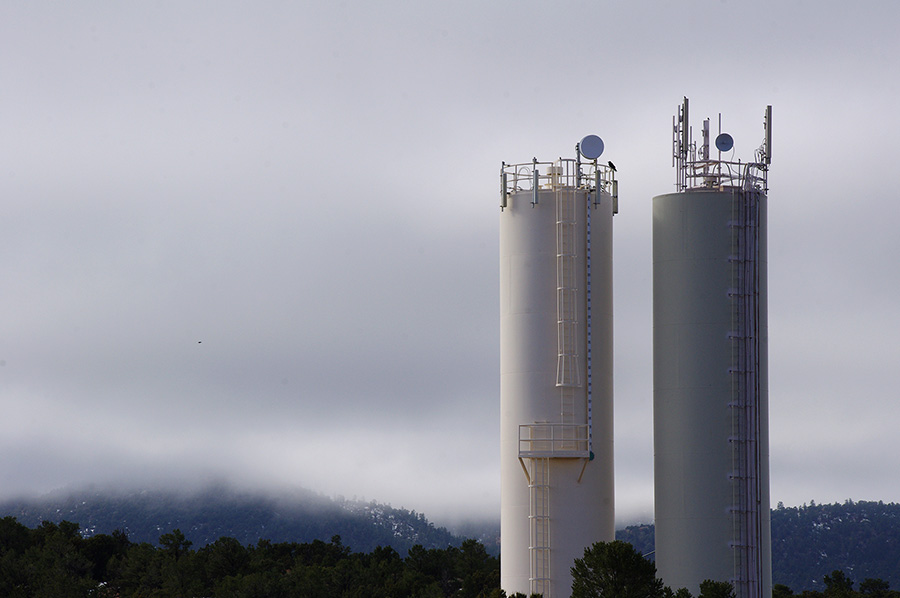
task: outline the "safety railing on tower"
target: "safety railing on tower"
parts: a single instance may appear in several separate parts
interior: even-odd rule
[[[509,196],[514,193],[532,191],[531,203],[536,206],[539,202],[539,190],[554,190],[566,187],[594,190],[598,187],[612,196],[615,205],[617,201],[617,183],[614,170],[606,165],[599,164],[594,161],[584,162],[574,159],[561,158],[552,162],[540,162],[535,159],[531,162],[516,164],[501,164],[501,208],[506,208]]]
[[[535,424],[523,424],[519,426],[519,458],[589,458],[588,424],[537,423]]]

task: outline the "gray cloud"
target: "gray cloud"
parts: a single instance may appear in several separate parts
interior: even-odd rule
[[[265,487],[303,485],[328,493],[365,496],[443,516],[494,514],[499,506],[497,176],[499,163],[569,155],[577,138],[598,132],[619,169],[621,211],[615,221],[617,490],[620,518],[648,518],[652,512],[650,197],[674,189],[669,153],[671,114],[683,95],[690,95],[697,120],[720,113],[745,160],[760,142],[762,109],[775,105],[774,161],[770,178],[769,238],[773,501],[900,499],[900,487],[882,473],[898,465],[893,419],[897,276],[892,144],[899,133],[895,5],[699,2],[646,9],[632,3],[542,5],[525,2],[447,6],[348,3],[314,7],[272,1],[250,10],[238,3],[69,7],[33,4],[0,8],[0,48],[7,87],[0,112],[0,247],[5,273],[0,303],[0,392],[5,416],[0,424],[0,485],[5,493],[38,492],[70,484],[180,483],[212,476]]]

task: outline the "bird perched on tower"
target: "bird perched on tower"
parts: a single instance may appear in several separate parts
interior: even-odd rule
[[[612,161],[608,161],[608,165],[610,169],[614,172],[616,172],[616,167]]]

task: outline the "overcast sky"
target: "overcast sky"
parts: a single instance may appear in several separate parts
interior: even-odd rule
[[[764,106],[773,104],[773,160],[769,181],[769,288],[772,505],[853,500],[900,501],[897,369],[900,355],[897,141],[900,137],[900,3],[828,1],[352,2],[3,2],[0,12],[0,496],[41,493],[66,486],[184,484],[218,478],[262,488],[302,487],[416,509],[440,523],[454,516],[499,516],[499,420],[498,175],[500,163],[572,157],[575,142],[588,133],[601,135],[620,178],[620,212],[615,219],[616,479],[619,522],[652,519],[651,197],[674,190],[671,150],[671,117],[686,94],[695,130],[709,116],[735,137],[736,156],[748,161],[761,142]]]

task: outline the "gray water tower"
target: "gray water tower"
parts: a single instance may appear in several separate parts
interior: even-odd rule
[[[653,280],[654,426],[656,565],[662,581],[673,589],[685,587],[696,595],[703,580],[731,581],[739,598],[769,598],[772,590],[768,442],[766,238],[767,174],[771,158],[771,105],[766,110],[763,141],[752,162],[741,162],[733,157],[733,138],[720,130],[711,153],[708,119],[704,121],[700,143],[694,143],[689,122],[689,104],[686,97],[673,121],[673,159],[676,170],[676,192],[653,197]]]

